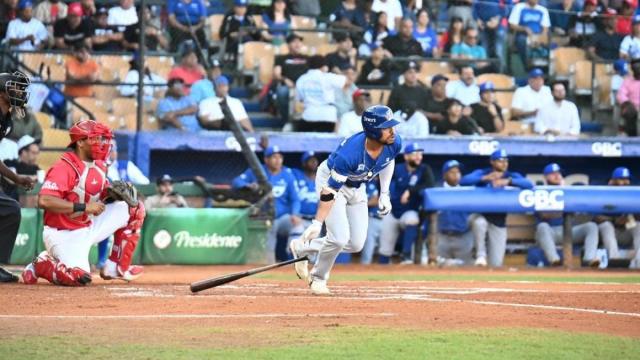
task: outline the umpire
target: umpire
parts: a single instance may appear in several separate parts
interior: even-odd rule
[[[0,73],[0,140],[7,136],[12,130],[12,113],[21,118],[25,116],[25,108],[28,97],[28,87],[30,82],[27,76],[19,71],[12,73]],[[20,205],[14,200],[0,191],[0,264],[5,264],[9,262],[19,227],[21,218]],[[4,177],[17,185],[29,190],[33,188],[34,182],[31,178],[24,176],[18,175],[5,166],[4,163],[0,162],[0,175]],[[0,282],[17,282],[19,278],[0,266]]]

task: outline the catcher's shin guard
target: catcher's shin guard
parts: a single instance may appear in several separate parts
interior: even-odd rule
[[[73,286],[83,286],[91,282],[91,274],[77,267],[69,268],[64,264],[50,256],[44,251],[30,264],[26,267],[23,273],[23,280],[28,284],[32,284],[37,282],[37,278],[42,278],[56,285]]]
[[[140,237],[140,233],[146,213],[143,203],[139,202],[137,207],[129,208],[130,216],[129,220],[126,226],[116,231],[114,235],[114,240],[111,253],[109,260],[117,264],[117,270],[119,275],[123,275],[129,268],[132,261],[132,257]]]

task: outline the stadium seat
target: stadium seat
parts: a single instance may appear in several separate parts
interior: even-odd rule
[[[66,148],[69,142],[69,136],[68,131],[59,129],[54,129],[51,128],[47,129],[43,129],[43,139],[42,144],[44,149],[57,149]]]
[[[119,70],[115,70],[108,67],[103,67],[99,70],[100,72],[99,79],[100,81],[109,82],[114,82],[118,80],[120,80],[120,72]]]
[[[535,228],[536,224],[535,219],[532,215],[522,214],[508,214],[506,220],[506,224],[508,228],[508,241],[513,242],[515,241],[520,242],[528,242],[535,241]]]
[[[115,98],[119,96],[119,93],[116,86],[108,85],[94,85],[93,87],[94,93],[94,97],[108,104]]]
[[[570,89],[577,95],[591,95],[592,93],[593,80],[592,75],[592,62],[588,60],[580,60],[570,66],[570,71],[573,75],[570,79]]]
[[[149,68],[151,72],[157,74],[162,77],[166,79],[171,69],[174,64],[174,61],[172,57],[164,56],[150,56],[145,58],[145,62],[147,67]]]
[[[327,43],[325,44],[321,44],[313,46],[310,50],[311,54],[316,55],[320,55],[325,56],[330,53],[334,52],[338,49],[336,44],[331,44]]]
[[[120,128],[124,130],[136,131],[137,129],[137,114],[135,113],[131,113],[124,116],[123,116]]]
[[[268,84],[272,80],[273,76],[273,70],[275,59],[274,57],[263,58],[259,63],[258,76],[259,82],[261,85]]]
[[[208,21],[210,34],[210,39],[215,42],[219,42],[222,40],[219,35],[220,35],[220,28],[222,24],[224,19],[224,15],[222,14],[215,14],[208,17]]]
[[[422,61],[420,67],[420,71],[418,75],[419,80],[423,81],[426,85],[430,87],[432,77],[438,74],[446,74],[451,72],[451,68],[448,62],[438,61]]]
[[[145,115],[143,118],[142,126],[142,130],[149,131],[154,131],[159,129],[159,122],[157,118],[155,116],[151,115]]]
[[[120,116],[106,113],[104,114],[98,118],[98,121],[108,126],[113,130],[119,130],[124,128],[124,120],[122,116]]]
[[[445,76],[451,81],[459,80],[459,73],[451,72],[453,73],[442,74]]]
[[[510,109],[511,107],[514,91],[497,91],[495,92],[496,100],[502,109]]]
[[[315,47],[319,45],[330,44],[330,38],[329,33],[321,32],[305,32],[300,35],[304,38],[303,43],[310,47]]]
[[[117,116],[125,116],[132,113],[135,113],[137,106],[136,100],[132,98],[125,98],[121,97],[113,99],[112,104],[112,113]]]
[[[36,72],[38,71],[41,64],[47,64],[47,60],[44,53],[23,53],[20,58],[20,60],[27,68]]]
[[[528,135],[533,134],[530,124],[525,124],[519,121],[512,121],[508,120],[510,121],[505,121],[505,126],[503,130],[500,134],[503,135],[513,136],[524,135]]]
[[[496,73],[485,73],[487,74],[482,74],[477,77],[476,82],[479,84],[490,81],[494,84],[497,89],[511,89],[515,87],[515,82],[513,77],[508,75]]]
[[[291,18],[291,27],[293,30],[300,29],[315,29],[316,27],[316,22],[315,18],[308,17],[304,16],[292,15]]]
[[[54,121],[52,117],[48,114],[41,112],[36,112],[35,115],[37,121],[40,125],[42,129],[48,129],[52,127]]]
[[[570,75],[570,66],[581,60],[586,60],[586,52],[582,49],[574,47],[562,47],[554,50],[551,54],[551,58],[550,75],[558,79],[568,79]]]
[[[73,100],[79,105],[85,108],[91,112],[109,112],[109,107],[108,103],[96,98],[92,97],[78,97]]]
[[[371,97],[372,104],[386,104],[388,100],[391,90],[387,89],[368,89],[366,90],[370,93]]]
[[[242,61],[238,61],[244,71],[251,73],[258,67],[258,63],[264,59],[269,57],[271,58],[275,57],[275,48],[270,44],[262,42],[256,41],[251,41],[240,45],[239,50],[239,55]]]
[[[46,171],[54,164],[58,161],[64,152],[63,151],[42,150],[38,157],[38,165],[42,170]]]

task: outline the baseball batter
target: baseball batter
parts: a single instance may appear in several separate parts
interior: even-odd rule
[[[392,110],[388,106],[377,105],[369,108],[363,113],[361,120],[364,131],[345,139],[326,161],[322,162],[318,169],[316,179],[316,188],[320,196],[320,202],[314,219],[311,224],[304,232],[301,238],[293,240],[290,245],[290,249],[295,258],[318,253],[317,260],[313,269],[309,272],[307,261],[301,261],[295,264],[295,269],[298,276],[309,283],[312,294],[322,295],[331,293],[326,284],[337,256],[341,251],[358,252],[362,249],[367,235],[368,208],[365,184],[379,175],[380,181],[379,211],[382,216],[391,212],[391,203],[389,189],[395,165],[395,158],[401,151],[401,138],[395,135],[394,128],[399,122],[393,118]],[[326,226],[326,236],[318,237],[324,222]]]
[[[22,274],[23,281],[27,284],[35,284],[38,278],[43,278],[54,284],[70,286],[82,286],[91,282],[89,259],[90,247],[113,234],[114,240],[111,255],[99,274],[104,280],[112,279],[133,280],[142,274],[142,267],[131,265],[132,257],[138,242],[145,214],[144,206],[136,199],[134,207],[127,204],[134,204],[135,191],[124,201],[116,201],[106,204],[109,197],[113,198],[106,175],[107,169],[105,161],[108,155],[113,134],[109,128],[97,122],[88,120],[79,122],[69,130],[71,141],[68,147],[74,150],[64,154],[48,171],[40,192],[38,200],[39,207],[44,209],[44,224],[43,237],[46,250],[39,254],[33,262],[26,266]]]

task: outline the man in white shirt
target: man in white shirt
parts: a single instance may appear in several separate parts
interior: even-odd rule
[[[159,75],[151,72],[149,68],[145,65],[144,69],[143,88],[145,102],[150,102],[155,98],[154,94],[161,91],[166,91],[166,85],[167,81]],[[129,84],[137,84],[139,80],[139,76],[137,68],[137,53],[135,53],[130,63],[130,68],[125,77],[122,83]],[[117,88],[121,96],[126,97],[133,97],[137,95],[138,87],[137,85],[118,85]]]
[[[49,33],[43,23],[32,16],[33,12],[33,3],[29,0],[21,0],[18,6],[20,16],[9,22],[6,34],[5,39],[12,48],[22,50],[40,50],[44,48],[47,43]]]
[[[511,107],[511,120],[521,120],[525,124],[529,124],[534,122],[539,109],[544,104],[551,102],[553,99],[550,88],[544,85],[543,70],[534,67],[529,74],[528,85],[517,89],[514,94]]]
[[[557,81],[552,84],[552,89],[553,101],[543,105],[538,112],[535,123],[535,132],[543,135],[566,136],[566,135],[577,136],[580,134],[580,121],[577,107],[574,103],[566,100],[566,89],[563,82]]]
[[[127,26],[135,24],[138,22],[138,18],[136,10],[133,0],[120,0],[120,6],[110,8],[108,13],[108,17],[107,21],[108,25],[115,26]]]
[[[459,100],[465,107],[465,112],[464,114],[468,116],[471,112],[469,106],[480,101],[479,88],[476,81],[473,67],[466,65],[460,68],[460,79],[455,81],[449,81],[446,86],[446,93],[448,98],[453,98]]]
[[[304,103],[304,110],[302,116],[302,120],[298,122],[297,131],[308,132],[333,132],[337,121],[337,109],[335,105],[336,95],[342,92],[340,90],[349,87],[351,83],[346,76],[328,72],[324,57],[320,55],[315,55],[308,60],[309,70],[296,81],[296,100]]]
[[[632,29],[631,34],[625,36],[620,45],[620,58],[627,60],[632,60],[640,58],[640,14],[633,16],[632,21]]]
[[[202,127],[209,130],[228,130],[229,128],[224,121],[225,117],[223,108],[226,104],[235,121],[239,122],[242,128],[249,132],[254,132],[253,128],[245,109],[241,101],[228,95],[229,89],[229,80],[223,75],[219,75],[214,81],[216,96],[207,98],[199,102],[198,119]]]
[[[387,26],[390,31],[394,31],[395,29],[399,28],[400,22],[403,16],[402,6],[399,0],[374,0],[372,5],[371,10],[377,13],[382,11],[387,14]]]
[[[336,124],[336,131],[339,136],[346,138],[359,132],[363,131],[361,120],[362,115],[365,109],[371,105],[371,98],[370,93],[363,89],[357,89],[352,95],[354,110],[348,112],[342,115],[338,124]]]

